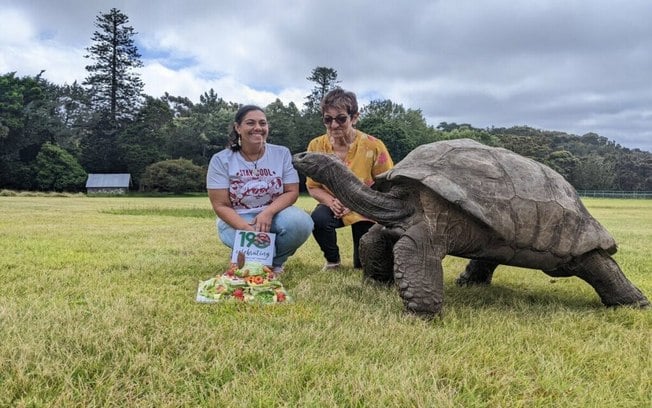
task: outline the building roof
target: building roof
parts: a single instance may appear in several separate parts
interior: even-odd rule
[[[86,184],[86,188],[109,188],[113,187],[118,188],[129,188],[131,181],[131,177],[129,173],[101,174],[94,174],[90,173],[92,174],[88,174],[88,178]]]

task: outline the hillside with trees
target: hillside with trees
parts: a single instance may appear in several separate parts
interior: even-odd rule
[[[187,180],[188,190],[195,190],[203,184],[203,173],[212,155],[226,146],[231,123],[240,102],[226,101],[212,88],[204,92],[196,104],[185,96],[165,95],[158,97],[142,94],[143,84],[136,70],[143,66],[132,37],[137,33],[128,24],[128,17],[115,8],[98,16],[87,58],[94,62],[86,66],[88,75],[81,84],[53,84],[42,78],[42,72],[33,76],[19,77],[13,72],[0,75],[0,189],[55,191],[83,191],[86,172],[130,173],[135,187],[144,190],[184,192],[184,187],[173,181],[161,184],[177,171],[198,179]],[[652,153],[623,147],[595,133],[576,135],[521,126],[508,128],[475,128],[471,125],[442,122],[435,126],[428,124],[420,109],[411,109],[390,100],[375,100],[362,107],[357,128],[383,139],[396,163],[417,146],[436,141],[460,138],[471,138],[488,145],[504,147],[548,165],[560,173],[579,190],[652,191]],[[315,67],[307,79],[314,86],[302,107],[277,100],[265,107],[270,126],[269,142],[287,146],[294,153],[304,150],[310,139],[325,132],[319,112],[319,101],[324,94],[341,83],[336,70],[329,67]]]

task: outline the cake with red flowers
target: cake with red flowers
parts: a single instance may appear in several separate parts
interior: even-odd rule
[[[240,266],[236,263],[231,263],[228,269],[224,272],[199,284],[196,301],[206,303],[213,303],[227,301],[234,301],[267,304],[283,303],[291,300],[278,277],[270,268],[258,262],[241,262]]]

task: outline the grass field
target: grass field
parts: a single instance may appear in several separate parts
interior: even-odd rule
[[[640,407],[652,407],[652,311],[603,308],[591,287],[576,278],[555,279],[537,271],[500,266],[490,287],[461,288],[453,282],[466,263],[461,258],[445,258],[445,316],[429,322],[405,314],[395,289],[363,285],[359,271],[348,268],[335,272],[321,272],[322,258],[312,237],[290,260],[282,280],[296,302],[268,307],[242,304],[199,304],[193,301],[198,282],[224,270],[230,254],[216,236],[213,217],[206,197],[156,198],[22,197],[0,197],[0,407],[74,406],[157,407]],[[585,199],[588,209],[616,238],[621,248],[615,257],[627,275],[650,299],[652,295],[652,200]],[[339,231],[346,265],[351,266],[349,230]],[[314,201],[303,196],[298,205],[310,210]]]

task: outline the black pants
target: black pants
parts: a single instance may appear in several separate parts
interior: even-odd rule
[[[327,262],[341,262],[337,238],[336,229],[345,226],[341,219],[335,217],[330,208],[322,204],[318,204],[311,214],[314,224],[313,235],[324,255]],[[361,268],[362,266],[359,257],[359,246],[360,238],[375,224],[370,221],[360,221],[351,225],[353,244],[353,260],[354,268]]]

